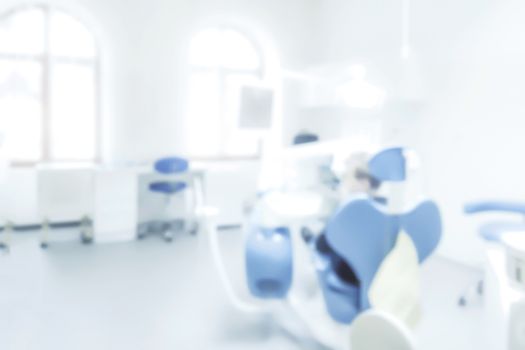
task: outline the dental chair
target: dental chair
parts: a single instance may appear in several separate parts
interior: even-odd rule
[[[525,236],[525,221],[522,220],[525,216],[525,203],[516,202],[494,201],[480,201],[468,203],[464,206],[464,213],[470,215],[482,213],[495,213],[518,214],[522,221],[490,221],[479,227],[479,235],[482,240],[489,244],[498,245],[502,244],[502,237],[509,232],[522,232]],[[466,289],[458,299],[459,306],[466,306],[469,302],[470,297],[475,293],[479,295],[483,295],[484,289],[483,279],[479,279],[474,285]]]
[[[386,344],[382,347],[366,347],[372,343],[365,340],[370,325],[377,324],[376,331],[387,330],[395,341],[407,346],[398,349],[414,349],[408,326],[415,324],[419,318],[419,303],[418,266],[430,256],[439,242],[442,230],[440,213],[435,203],[427,199],[409,211],[393,212],[388,205],[382,204],[369,194],[361,194],[348,199],[329,219],[324,232],[301,242],[308,245],[322,305],[329,317],[311,319],[305,309],[314,303],[297,297],[297,285],[301,278],[293,273],[300,267],[308,270],[308,266],[301,266],[292,268],[301,249],[292,229],[285,227],[260,227],[253,223],[246,240],[245,253],[246,279],[252,297],[261,300],[279,300],[289,304],[290,312],[297,314],[322,344],[338,350],[343,344],[333,341],[333,334],[348,334],[346,340],[355,345],[351,350],[380,349],[393,349]],[[406,180],[406,158],[403,148],[392,148],[379,153],[368,162],[370,180],[374,182],[402,182]],[[221,266],[215,249],[216,265]],[[228,293],[232,294],[232,286],[226,286]],[[220,269],[221,278],[225,276],[225,269]],[[218,245],[216,236],[211,247]],[[384,334],[375,333],[378,337]],[[385,332],[385,339],[389,338]]]
[[[412,265],[423,263],[434,250],[439,242],[441,235],[441,220],[439,210],[433,201],[424,201],[407,213],[389,213],[386,206],[367,196],[362,196],[349,200],[331,219],[324,234],[319,237],[314,248],[317,262],[319,279],[325,299],[327,310],[336,322],[348,325],[362,312],[372,307],[369,296],[371,288],[383,264],[400,240],[400,234],[406,234],[410,239],[409,247],[413,245],[415,253]],[[373,177],[381,182],[390,181],[402,182],[406,179],[404,159],[402,149],[397,148],[383,151],[370,160],[369,171]],[[403,318],[415,320],[414,310],[402,310]]]
[[[149,184],[149,190],[154,193],[161,195],[165,198],[165,207],[164,220],[162,230],[162,235],[167,242],[171,242],[173,239],[175,231],[180,231],[184,226],[184,220],[172,220],[169,213],[171,208],[173,199],[187,189],[187,182],[167,178]],[[187,160],[179,157],[168,157],[157,160],[154,164],[154,168],[157,173],[165,175],[175,175],[184,173],[188,170],[189,164]],[[153,232],[148,226],[139,230],[138,237],[139,239],[143,239],[147,235]]]

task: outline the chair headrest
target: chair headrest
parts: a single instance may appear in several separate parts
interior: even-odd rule
[[[403,148],[397,147],[383,150],[371,158],[368,163],[368,170],[371,176],[380,181],[389,181],[400,182],[406,180],[406,160]]]

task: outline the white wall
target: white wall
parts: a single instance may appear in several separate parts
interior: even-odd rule
[[[442,204],[447,234],[441,248],[442,253],[468,263],[477,264],[482,258],[479,239],[475,235],[480,222],[499,218],[495,215],[478,218],[465,217],[462,213],[464,203],[471,200],[495,198],[499,199],[525,201],[525,165],[522,154],[525,149],[525,43],[522,36],[525,31],[525,2],[512,0],[500,1],[469,2],[472,12],[464,12],[464,26],[445,40],[440,40],[442,52],[428,50],[428,80],[435,85],[423,115],[420,150],[427,166],[431,194]],[[503,219],[520,220],[518,216]],[[451,3],[450,10],[455,8]]]
[[[281,55],[282,64],[292,66],[299,64],[305,56],[306,47],[304,32],[308,30],[309,2],[300,0],[286,1],[177,1],[165,0],[128,2],[129,1],[101,1],[94,5],[89,1],[87,6],[93,6],[93,11],[106,11],[103,25],[107,27],[105,31],[113,41],[108,47],[108,66],[106,72],[115,80],[107,86],[112,92],[113,141],[108,152],[112,160],[127,160],[150,159],[169,152],[187,153],[184,143],[186,135],[183,128],[185,100],[185,45],[192,32],[202,23],[206,25],[208,17],[212,23],[215,18],[234,18],[233,23],[248,23],[248,29],[255,35],[267,36]]]
[[[381,115],[386,143],[398,142],[415,148],[421,154],[427,194],[438,201],[443,213],[445,235],[439,252],[450,258],[471,264],[479,264],[482,258],[481,244],[476,235],[477,227],[481,222],[498,217],[494,215],[478,218],[466,217],[462,212],[463,204],[470,200],[489,198],[525,200],[525,162],[521,162],[521,154],[525,147],[525,64],[525,42],[522,37],[525,32],[525,2],[517,0],[444,0],[439,2],[428,0],[412,0],[411,36],[414,53],[410,69],[418,68],[419,80],[418,93],[421,98],[418,104],[396,103],[387,107]],[[332,0],[324,2],[320,13],[319,55],[316,59],[321,63],[332,62],[364,63],[383,77],[389,96],[397,98],[404,68],[400,59],[401,29],[401,1],[367,0]]]
[[[291,68],[301,65],[310,57],[309,33],[314,30],[311,25],[317,0],[257,0],[253,1],[231,0],[194,0],[190,1],[176,0],[131,1],[127,0],[45,0],[40,2],[50,3],[65,9],[80,18],[98,35],[102,50],[102,67],[103,79],[102,110],[104,137],[104,159],[116,161],[134,161],[154,158],[167,153],[185,153],[183,124],[184,116],[186,57],[185,49],[190,36],[203,25],[229,22],[268,42],[279,53],[282,66]],[[0,4],[0,13],[18,4],[28,4],[27,0],[6,0]]]

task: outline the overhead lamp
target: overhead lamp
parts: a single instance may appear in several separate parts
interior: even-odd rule
[[[380,107],[384,103],[386,96],[385,90],[372,84],[366,80],[367,71],[366,67],[360,64],[351,65],[348,71],[350,79],[337,87],[336,92],[337,99],[349,107],[361,109],[372,109]]]

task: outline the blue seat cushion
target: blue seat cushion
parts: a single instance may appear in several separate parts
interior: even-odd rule
[[[514,231],[523,231],[525,236],[525,223],[519,222],[491,222],[484,225],[480,227],[479,233],[482,238],[487,241],[495,242],[499,242],[503,234]]]
[[[352,270],[359,284],[357,294],[359,300],[355,303],[361,311],[369,307],[368,290],[379,267],[385,257],[394,246],[399,230],[399,221],[397,217],[389,215],[378,205],[367,198],[351,200],[337,211],[328,224],[326,230],[326,239],[328,244],[333,250]],[[330,301],[325,297],[325,301]]]
[[[189,167],[189,163],[186,159],[178,157],[166,157],[168,158],[163,158],[155,162],[154,167],[157,172],[165,174],[172,174],[179,173],[187,171]]]
[[[184,190],[187,186],[188,185],[184,182],[171,182],[164,181],[160,182],[154,182],[149,185],[149,189],[154,192],[157,192],[170,195]]]

